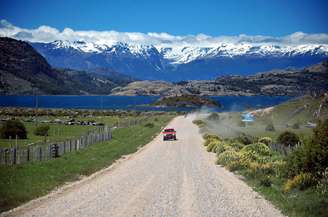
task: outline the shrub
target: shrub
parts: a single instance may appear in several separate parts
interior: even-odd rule
[[[297,123],[294,123],[292,126],[293,129],[300,129],[300,125],[297,121]]]
[[[27,132],[25,127],[23,123],[18,120],[9,120],[4,122],[0,129],[0,134],[1,138],[8,139],[10,138],[15,139],[17,134],[19,139],[26,139],[27,137]]]
[[[246,146],[241,149],[242,152],[248,152],[252,151],[259,155],[264,156],[270,156],[272,154],[271,150],[268,146],[263,143],[257,142],[259,143],[254,143]]]
[[[205,140],[212,140],[210,139],[222,140],[219,136],[211,134],[204,134],[203,137]]]
[[[318,126],[313,130],[314,134],[312,140],[307,147],[308,151],[306,152],[308,153],[307,158],[306,167],[315,171],[316,172],[324,172],[328,166],[328,119],[327,119],[323,122],[319,122]]]
[[[240,158],[239,153],[235,151],[229,150],[230,151],[226,151],[218,155],[217,162],[217,164],[221,164],[221,165],[225,166],[234,161],[238,161]]]
[[[320,178],[320,173],[324,172],[328,166],[328,119],[323,122],[320,122],[317,126],[313,131],[314,133],[311,141],[306,143],[295,150],[289,155],[287,159],[288,175],[291,176],[295,175],[301,172],[306,172],[311,173]]]
[[[238,142],[234,142],[228,145],[229,146],[234,150],[237,151],[240,151],[244,146],[244,145]]]
[[[319,194],[323,195],[327,195],[328,197],[328,168],[326,168],[326,170],[322,172],[320,172],[320,177],[321,177],[318,181],[317,183],[316,190]]]
[[[301,146],[299,147],[298,147],[290,153],[287,157],[287,175],[288,177],[292,177],[295,176],[301,172],[307,171],[306,170],[305,166],[306,162],[306,150],[305,146]]]
[[[240,136],[236,138],[237,140],[238,141],[243,144],[246,145],[253,143],[253,139],[252,137],[245,134],[241,134]]]
[[[221,141],[221,138],[219,136],[215,135],[204,134],[206,135],[202,136],[205,138],[204,146],[208,146],[209,144],[213,142],[217,142]]]
[[[153,128],[154,127],[154,123],[149,122],[144,125],[144,126],[149,128]]]
[[[210,152],[215,152],[216,150],[216,146],[221,142],[218,140],[211,140],[209,144],[207,146],[207,151]]]
[[[272,145],[272,139],[269,137],[263,137],[259,139],[258,142],[263,143],[269,146],[271,143]]]
[[[243,166],[245,167],[249,167],[249,165],[253,162],[262,163],[266,163],[270,161],[270,157],[272,153],[270,149],[265,144],[261,143],[257,143],[249,145],[248,145],[242,148],[240,152],[240,160]]]
[[[295,188],[297,188],[301,190],[303,190],[314,185],[316,183],[314,177],[309,173],[301,173],[290,179],[288,179],[284,186],[283,191],[286,192],[286,193]]]
[[[224,142],[220,142],[216,147],[216,152],[218,155],[224,152],[225,150],[226,152],[226,148],[227,146]]]
[[[36,127],[34,133],[35,135],[40,136],[48,136],[50,127],[47,125],[43,125]]]
[[[261,177],[265,175],[271,175],[275,173],[273,164],[271,163],[263,163],[251,162],[249,165],[249,171],[252,176],[257,177]]]
[[[215,121],[219,121],[220,119],[220,117],[218,113],[214,113],[214,112],[210,114],[207,118],[208,120]]]
[[[203,120],[196,119],[198,120],[193,120],[192,122],[199,127],[203,127],[207,125],[206,124]]]
[[[260,180],[260,185],[266,187],[270,187],[272,184],[271,178],[268,176],[263,176],[265,177],[261,177]]]
[[[239,145],[235,144],[231,144],[227,142],[223,141],[222,141],[217,144],[215,152],[219,155],[220,154],[226,151],[237,151],[241,150],[237,147]]]
[[[295,146],[296,144],[300,142],[300,140],[298,136],[294,133],[292,132],[286,131],[282,133],[278,136],[277,142],[286,146]]]
[[[266,127],[265,130],[268,131],[275,131],[275,127],[274,127],[273,123],[269,123]]]
[[[243,168],[243,166],[240,160],[236,160],[228,162],[228,165],[227,163],[226,168],[230,171],[235,171]]]
[[[258,161],[259,157],[256,153],[255,151],[249,150],[245,151],[247,150],[241,150],[240,153],[240,160],[243,166],[245,167],[249,167],[249,165],[253,162],[254,162]]]
[[[281,177],[285,175],[286,173],[286,161],[282,160],[277,160],[273,162],[272,161],[272,165],[275,172],[276,176]]]

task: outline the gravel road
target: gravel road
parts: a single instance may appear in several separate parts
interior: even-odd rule
[[[102,216],[119,217],[144,216],[173,217],[177,216],[186,217],[226,217],[230,216],[275,217],[283,216],[279,211],[255,192],[236,176],[219,166],[215,165],[215,155],[207,152],[202,144],[203,140],[196,126],[192,124],[192,117],[176,117],[169,125],[177,130],[178,141],[162,141],[161,135],[158,136],[142,150],[119,163],[95,176],[81,181],[43,198],[31,202],[4,215],[7,216],[54,216],[58,217],[63,216],[71,217],[76,216]]]

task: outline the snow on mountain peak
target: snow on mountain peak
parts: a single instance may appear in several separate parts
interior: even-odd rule
[[[161,55],[172,64],[178,64],[187,63],[198,59],[202,59],[220,57],[225,57],[232,58],[238,56],[246,55],[267,56],[267,55],[274,56],[287,56],[300,55],[308,53],[311,54],[328,56],[328,45],[316,44],[292,45],[257,44],[245,43],[222,43],[203,46],[168,45],[159,45],[131,44],[123,42],[108,43],[102,42],[88,42],[83,40],[71,41],[63,41],[57,40],[52,43],[56,48],[73,49],[88,53],[101,53],[103,52],[121,54],[127,54],[135,56],[140,56],[149,57],[153,55]]]
[[[308,53],[320,55],[328,56],[328,45],[317,45],[313,44],[309,45],[307,44],[305,45],[287,46],[267,44],[261,44],[257,45],[245,43],[240,43],[236,44],[232,43],[222,43],[215,46],[207,47],[159,47],[160,52],[166,59],[170,60],[172,64],[178,64],[187,63],[197,59],[203,59],[217,57],[228,57],[232,58],[238,56],[246,55],[267,56],[285,56],[300,55]]]

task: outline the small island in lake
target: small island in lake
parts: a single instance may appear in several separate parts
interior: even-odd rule
[[[200,96],[196,95],[182,95],[178,96],[175,96],[163,97],[158,100],[151,105],[157,106],[168,107],[202,107],[200,106],[214,107],[218,108],[222,106],[221,105],[220,103],[214,100],[207,97]]]

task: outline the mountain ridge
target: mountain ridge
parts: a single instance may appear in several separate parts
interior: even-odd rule
[[[324,60],[328,57],[328,45],[324,44],[290,45],[253,45],[245,43],[236,44],[228,43],[222,43],[212,47],[178,46],[171,47],[147,45],[131,44],[119,42],[110,44],[79,41],[57,41],[49,43],[31,43],[31,45],[43,55],[52,66],[63,68],[69,68],[88,71],[97,68],[108,68],[136,78],[142,80],[164,80],[168,81],[191,80],[204,80],[213,79],[219,76],[229,75],[232,72],[237,75],[250,75],[260,71],[266,71],[274,69],[282,69],[290,67],[302,68]]]
[[[0,94],[4,95],[13,94],[21,94],[25,95],[38,94],[75,94],[79,95],[92,94],[109,94],[112,88],[116,87],[119,85],[106,77],[69,69],[56,69],[50,66],[44,57],[42,56],[28,43],[10,38],[0,37]]]

